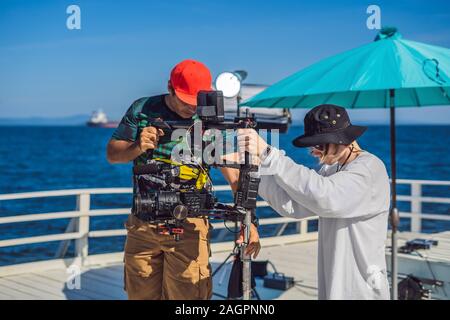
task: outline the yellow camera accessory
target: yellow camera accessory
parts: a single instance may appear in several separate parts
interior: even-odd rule
[[[196,180],[196,189],[201,190],[203,189],[208,179],[208,175],[206,170],[201,168],[195,167],[194,166],[180,163],[171,160],[169,159],[157,158],[153,160],[166,163],[175,166],[179,167],[179,172],[177,177],[182,180],[188,181],[192,180]]]

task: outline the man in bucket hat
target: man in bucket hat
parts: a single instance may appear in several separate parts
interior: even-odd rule
[[[206,218],[187,218],[183,225],[184,232],[180,237],[180,241],[176,241],[173,235],[161,232],[158,223],[152,221],[148,214],[134,209],[126,223],[127,235],[124,258],[124,283],[129,299],[149,300],[170,299],[182,300],[193,299],[210,299],[212,295],[211,267],[209,263],[210,251],[210,224]],[[143,115],[148,118],[159,118],[166,121],[181,121],[196,117],[197,95],[200,90],[211,90],[211,73],[203,63],[193,60],[183,60],[172,69],[168,83],[168,94],[140,98],[133,103],[126,113],[107,146],[107,158],[110,163],[126,163],[132,160],[135,164],[145,164],[149,158],[170,160],[174,148],[184,141],[174,140],[160,129],[150,126],[140,129],[140,119]],[[257,254],[260,246],[256,228],[252,223],[248,254]],[[222,172],[226,175],[228,168],[223,168]],[[151,189],[156,191],[156,187]]]
[[[389,286],[386,273],[385,245],[390,198],[390,189],[388,176],[383,162],[374,155],[366,151],[362,151],[356,141],[365,131],[365,127],[352,125],[345,109],[334,105],[320,105],[309,111],[304,120],[305,133],[294,140],[293,144],[297,147],[310,147],[312,156],[318,157],[322,166],[318,172],[296,163],[282,151],[270,146],[252,129],[242,129],[238,134],[240,151],[246,150],[260,162],[260,170],[261,180],[259,193],[280,215],[298,218],[313,216],[319,216],[318,265],[318,289],[319,299],[389,299]]]

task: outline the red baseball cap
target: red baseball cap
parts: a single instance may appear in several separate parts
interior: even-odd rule
[[[211,86],[212,78],[210,71],[203,63],[193,60],[184,60],[176,65],[171,71],[170,82],[174,90],[177,97],[185,103],[197,106],[197,95],[200,90],[212,90]]]

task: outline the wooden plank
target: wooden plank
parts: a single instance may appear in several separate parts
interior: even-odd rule
[[[123,281],[123,277],[124,273],[123,271],[123,267],[122,266],[121,271],[116,271],[104,268],[98,269],[92,269],[90,270],[90,274],[92,274],[102,278],[106,280],[112,280],[117,281],[115,280]]]
[[[46,284],[39,283],[33,279],[28,278],[21,275],[21,276],[12,277],[8,278],[3,278],[6,280],[21,286],[24,288],[28,288],[31,292],[35,292],[39,293],[39,298],[46,297],[46,299],[63,299],[62,289],[56,290],[50,287]]]
[[[14,299],[14,295],[11,294],[7,294],[6,290],[2,290],[4,289],[0,286],[0,300],[9,300]]]
[[[55,279],[47,277],[40,273],[31,273],[27,274],[19,275],[22,277],[30,278],[37,282],[44,284],[52,288],[57,289],[63,290],[65,287],[65,279]]]
[[[79,292],[80,290],[84,291],[88,291],[99,295],[101,300],[108,299],[124,299],[125,295],[123,287],[118,287],[108,284],[95,280],[89,279],[85,277],[81,281],[81,289],[76,291]]]
[[[70,290],[66,288],[64,291],[64,293],[69,300],[73,296],[84,296],[88,299],[100,300],[109,299],[115,299],[116,297],[115,295],[111,295],[109,291],[107,290],[104,292],[98,289],[102,286],[95,287],[91,283],[87,282],[83,282],[83,278],[81,278],[81,289],[76,289]],[[67,274],[61,270],[55,270],[50,274],[42,274],[42,277],[60,281],[65,284],[65,279],[67,278]]]
[[[113,253],[99,254],[88,256],[87,261],[87,265],[85,266],[88,266],[92,268],[100,267],[104,267],[110,265],[114,265],[118,263],[122,263],[124,258],[124,253],[122,252],[117,252]]]
[[[121,264],[113,265],[112,265],[104,267],[104,269],[108,270],[112,272],[119,273],[123,274],[124,268],[124,263],[119,263]]]
[[[21,294],[18,296],[24,296],[24,299],[35,299],[33,300],[40,299],[38,300],[45,299],[55,299],[55,296],[50,294],[45,293],[37,289],[18,283],[6,278],[1,278],[0,281],[0,285],[4,287],[8,288],[12,290],[19,291]]]
[[[26,300],[35,300],[36,298],[26,292],[22,292],[22,291],[7,285],[3,285],[0,281],[0,292],[4,293],[4,294],[13,297],[8,299],[10,299],[17,300],[15,299]]]
[[[114,287],[118,287],[123,290],[123,279],[120,279],[118,276],[114,277],[110,277],[107,275],[103,273],[99,272],[93,272],[93,270],[91,270],[83,274],[83,279],[88,279],[93,281],[97,281],[106,285],[112,286]]]
[[[40,282],[35,279],[38,277],[28,277],[24,275],[6,278],[6,280],[22,285],[31,289],[34,289],[42,293],[41,297],[45,296],[52,300],[56,299],[61,300],[66,299],[62,291],[63,287],[57,288],[52,287],[48,285],[48,281],[47,283]]]
[[[124,263],[122,262],[112,265],[109,265],[101,267],[93,267],[89,269],[92,270],[97,270],[103,272],[104,272],[107,274],[111,274],[111,276],[118,275],[123,275]]]

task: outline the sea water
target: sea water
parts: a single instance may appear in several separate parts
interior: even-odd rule
[[[0,130],[0,194],[65,189],[92,188],[131,187],[131,164],[110,165],[106,159],[106,145],[114,129],[92,128],[82,126],[76,127],[14,127],[2,126]],[[399,179],[442,180],[450,180],[450,126],[398,126],[397,131],[397,175]],[[66,211],[74,210],[76,205],[76,197],[69,196],[5,201],[0,201],[0,217],[25,214]],[[39,222],[28,222],[0,225],[0,240],[41,235],[63,233],[66,229],[70,219],[59,219]],[[0,248],[0,265],[53,258],[59,244],[57,241],[47,243]],[[369,126],[368,130],[359,140],[361,147],[383,159],[389,173],[390,163],[389,126]],[[297,136],[303,133],[303,126],[292,126],[287,133],[280,136],[280,147],[297,162],[312,168],[317,168],[317,161],[308,154],[308,150],[296,148],[290,142]],[[131,207],[131,194],[122,195],[93,195],[91,201],[91,209],[119,208]],[[89,254],[119,251],[123,249],[124,236],[89,239]],[[127,218],[123,216],[90,217],[90,230],[120,229]],[[450,230],[450,221],[422,220],[422,231],[428,233]],[[450,215],[450,205],[444,204],[423,203],[422,212],[446,215]],[[450,187],[423,186],[423,196],[450,197]],[[271,208],[258,208],[258,217],[277,217]],[[221,185],[226,183],[218,170],[212,169],[213,184]],[[261,226],[261,236],[273,235],[277,226]],[[230,192],[219,192],[218,196],[221,201],[228,202],[233,201]],[[410,219],[402,219],[400,230],[410,230]],[[410,194],[410,186],[400,185],[398,189],[399,194]],[[411,204],[400,201],[399,206],[400,211],[408,212]],[[308,230],[315,230],[318,224],[314,220],[308,224]],[[295,232],[295,223],[286,228],[286,234]],[[73,255],[74,247],[72,241],[67,255]],[[228,233],[225,239],[232,239],[234,234]],[[215,230],[212,237],[217,236],[219,230]]]

